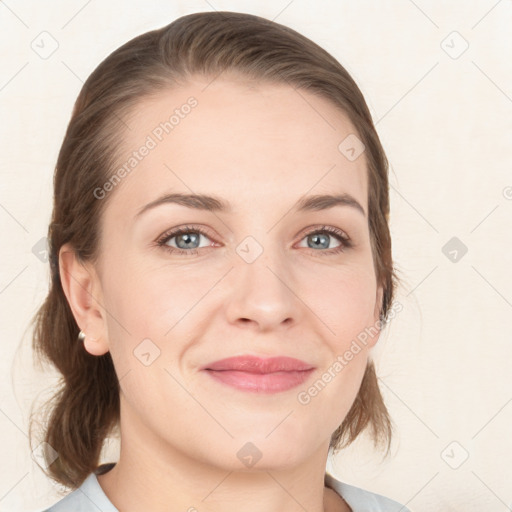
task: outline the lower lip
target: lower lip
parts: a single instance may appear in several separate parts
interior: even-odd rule
[[[205,370],[211,377],[223,383],[240,390],[258,393],[274,393],[288,390],[301,384],[310,376],[314,369],[300,371],[294,371],[278,372],[262,374],[231,370],[216,371],[212,370]]]

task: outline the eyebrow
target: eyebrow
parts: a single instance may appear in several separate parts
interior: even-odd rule
[[[200,194],[168,193],[145,205],[135,215],[136,219],[149,210],[164,204],[177,204],[188,208],[213,212],[229,213],[233,211],[230,203],[219,197],[210,195]],[[353,208],[364,216],[366,216],[365,210],[357,200],[351,195],[346,193],[336,195],[321,195],[303,196],[296,202],[293,208],[294,212],[323,211],[338,206],[348,206]]]

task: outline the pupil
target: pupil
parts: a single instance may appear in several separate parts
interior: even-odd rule
[[[324,247],[325,249],[328,245],[327,236],[323,234],[318,235],[317,233],[317,235],[313,235],[314,243],[316,247],[320,246],[320,245]],[[318,241],[321,237],[324,239],[324,243]]]
[[[185,241],[185,248],[190,246],[190,242],[194,242],[194,238],[197,243],[198,235],[195,235],[185,234],[179,236],[177,241],[177,245],[180,246],[180,244],[179,242],[183,240]]]

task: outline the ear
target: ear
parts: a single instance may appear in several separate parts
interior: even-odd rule
[[[69,244],[64,244],[59,251],[59,265],[62,287],[75,319],[79,327],[85,334],[84,347],[92,355],[102,355],[108,352],[108,335],[105,310],[100,306],[103,302],[101,286],[99,278],[92,265],[78,261],[74,248]],[[77,343],[81,342],[77,339]]]

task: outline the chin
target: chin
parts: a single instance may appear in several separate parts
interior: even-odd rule
[[[298,466],[310,457],[319,447],[317,442],[312,439],[306,440],[301,437],[290,436],[284,430],[282,435],[275,435],[275,432],[266,437],[271,430],[258,436],[258,435],[237,436],[226,444],[222,452],[215,455],[215,465],[228,471],[245,472],[272,471],[284,471]],[[327,453],[328,442],[326,438],[326,455]]]

